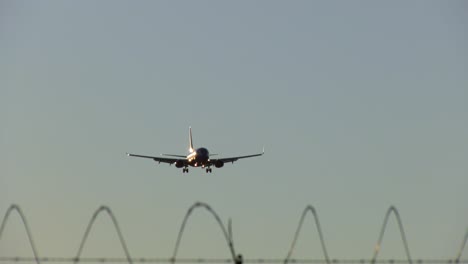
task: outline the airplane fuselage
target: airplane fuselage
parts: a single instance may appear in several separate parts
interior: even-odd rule
[[[209,159],[209,153],[208,149],[204,148],[199,148],[195,150],[187,156],[187,160],[189,165],[194,167],[198,167],[202,166],[203,167],[208,163]]]

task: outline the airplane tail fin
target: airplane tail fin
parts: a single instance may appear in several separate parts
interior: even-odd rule
[[[189,152],[192,153],[194,151],[192,139],[192,131],[190,126],[189,129]]]

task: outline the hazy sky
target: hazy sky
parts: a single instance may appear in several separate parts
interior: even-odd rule
[[[11,203],[19,204],[26,215],[41,256],[74,257],[91,214],[102,204],[110,206],[118,219],[132,257],[170,257],[186,210],[197,200],[209,203],[225,222],[232,217],[236,250],[247,258],[285,258],[302,211],[310,203],[318,210],[330,258],[371,258],[386,210],[394,204],[400,211],[413,258],[453,258],[458,250],[468,223],[468,5],[466,1],[423,1],[0,1],[0,213],[2,217]],[[163,153],[186,154],[189,125],[193,128],[194,143],[222,156],[257,153],[265,146],[265,156],[230,164],[209,174],[193,167],[188,175],[173,167],[143,159],[127,158],[126,152],[153,155]],[[207,212],[200,210],[193,213],[180,248],[180,257],[230,257],[219,227]],[[82,256],[124,257],[109,217],[103,215],[97,220]],[[32,256],[25,231],[17,214],[13,214],[0,241],[0,256]],[[293,258],[323,258],[313,219],[308,217]],[[380,258],[405,258],[396,221],[391,218],[382,247]]]

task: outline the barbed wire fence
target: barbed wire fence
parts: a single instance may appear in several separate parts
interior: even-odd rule
[[[208,204],[201,202],[195,202],[188,210],[185,216],[179,231],[172,257],[168,258],[132,258],[128,249],[127,244],[118,223],[117,219],[110,208],[106,206],[100,206],[93,214],[84,233],[79,247],[75,256],[70,258],[62,257],[40,257],[37,251],[35,243],[25,215],[19,206],[14,204],[9,207],[2,221],[0,228],[0,241],[2,238],[3,232],[11,214],[14,211],[18,213],[27,235],[30,246],[34,257],[8,256],[0,256],[0,262],[7,264],[11,263],[34,262],[37,264],[46,263],[69,263],[78,264],[79,262],[86,263],[126,263],[130,264],[139,263],[164,263],[175,264],[176,262],[183,263],[231,263],[240,264],[244,263],[261,264],[289,264],[293,263],[304,264],[413,264],[449,264],[468,263],[468,259],[462,259],[462,255],[468,239],[468,229],[467,229],[456,256],[452,259],[412,259],[400,215],[396,207],[390,206],[386,213],[378,239],[371,259],[331,259],[328,254],[322,229],[320,225],[318,214],[315,208],[310,205],[306,206],[302,214],[289,251],[284,259],[275,259],[261,258],[243,259],[242,254],[236,254],[233,238],[231,221],[229,220],[227,228],[226,227],[217,213]],[[176,258],[186,224],[193,212],[198,208],[207,210],[217,222],[223,234],[231,254],[230,258],[222,259],[188,258]],[[125,254],[126,258],[81,258],[81,254],[95,221],[101,213],[106,213],[110,218],[119,238],[120,243]],[[324,258],[322,259],[299,259],[291,258],[307,212],[312,214],[318,232]],[[406,255],[406,259],[378,259],[388,220],[393,213],[397,221],[400,234]]]

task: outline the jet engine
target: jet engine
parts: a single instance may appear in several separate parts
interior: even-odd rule
[[[214,165],[215,165],[216,168],[220,168],[224,166],[224,162],[219,160],[217,160]]]
[[[178,160],[174,162],[175,166],[175,167],[180,168],[184,167],[184,162],[182,160]]]

